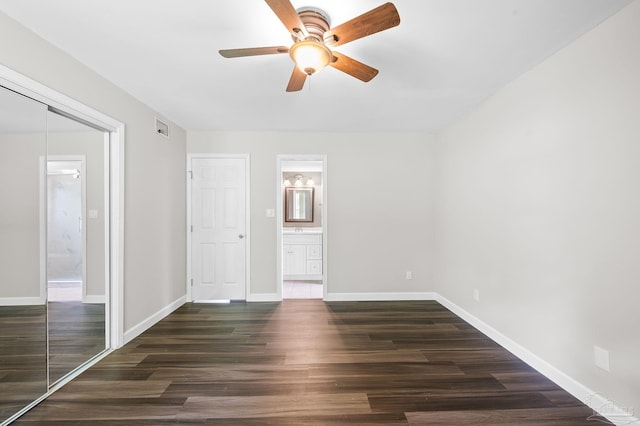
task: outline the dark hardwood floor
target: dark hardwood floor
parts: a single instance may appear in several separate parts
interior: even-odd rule
[[[185,305],[121,349],[113,353],[16,421],[24,425],[165,425],[172,424],[195,425],[427,425],[558,425],[603,424],[590,419],[594,412],[436,302],[355,302],[325,303],[320,300],[288,300],[281,303],[236,303],[228,305]]]
[[[94,356],[105,350],[106,345],[105,332],[105,305],[84,303],[79,301],[66,301],[62,302],[48,302],[49,355],[49,382],[53,384],[78,366],[86,362]]]
[[[47,392],[47,340],[46,319],[47,313],[45,305],[13,306],[0,306],[0,424],[27,405]]]

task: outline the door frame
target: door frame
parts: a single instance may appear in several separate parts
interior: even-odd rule
[[[105,132],[104,163],[105,204],[103,215],[109,218],[105,227],[105,241],[110,243],[105,253],[105,284],[108,291],[106,295],[108,306],[106,310],[105,331],[109,336],[107,349],[102,355],[92,360],[49,391],[51,393],[78,375],[87,368],[112,351],[123,346],[124,342],[124,189],[125,124],[109,116],[0,64],[0,85],[44,104],[57,112]]]
[[[86,233],[87,223],[86,194],[86,155],[47,155],[46,162],[46,166],[47,180],[49,175],[49,162],[79,162],[81,193],[81,208],[81,217],[82,265],[82,303],[93,303],[94,301],[88,301],[87,298],[86,277],[87,271],[86,267],[87,247],[87,231]],[[95,301],[97,303],[105,303],[105,299],[100,301]],[[46,283],[48,289],[49,280],[47,276]]]
[[[322,165],[322,203],[321,207],[322,215],[322,262],[323,300],[327,300],[328,290],[328,208],[328,184],[327,154],[279,154],[276,159],[277,163],[276,184],[276,233],[277,237],[276,256],[277,300],[283,300],[283,246],[282,241],[283,235],[282,231],[284,220],[284,205],[282,177],[283,173],[283,162],[307,161],[320,162]]]
[[[250,259],[251,245],[250,214],[251,210],[250,205],[251,192],[250,173],[251,168],[250,159],[250,154],[208,153],[188,153],[186,168],[187,172],[186,181],[186,205],[187,215],[186,228],[187,240],[186,279],[186,302],[193,302],[192,291],[193,280],[192,272],[192,194],[191,196],[193,175],[192,162],[195,159],[210,159],[214,160],[223,159],[241,159],[245,161],[245,267],[245,300],[248,300],[250,295],[251,281],[250,271],[251,263]]]

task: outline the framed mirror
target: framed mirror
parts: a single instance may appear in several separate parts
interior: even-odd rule
[[[287,187],[285,190],[285,222],[313,222],[314,188],[310,187],[301,188],[299,187]]]

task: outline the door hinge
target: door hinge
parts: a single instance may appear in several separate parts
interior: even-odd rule
[[[190,232],[193,232],[193,225],[191,225],[190,228]]]
[[[193,180],[193,171],[189,171],[187,172],[189,175],[191,180],[192,178]]]
[[[191,286],[193,286],[194,282],[192,278],[190,281],[191,281]]]

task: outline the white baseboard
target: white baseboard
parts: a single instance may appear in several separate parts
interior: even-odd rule
[[[435,300],[438,293],[428,292],[402,293],[385,293],[328,293],[324,299],[326,301],[330,301],[334,302],[341,301],[400,301],[423,300]]]
[[[284,275],[283,277],[283,281],[318,281],[323,280],[323,276],[322,274],[318,275],[300,274],[302,275]]]
[[[329,293],[324,299],[324,301],[390,301],[413,300],[435,300],[437,294],[430,292],[421,292],[419,293]],[[276,293],[253,293],[247,298],[247,302],[279,302],[283,299]]]
[[[125,345],[161,320],[181,306],[186,303],[186,295],[185,295],[168,305],[130,329],[125,331],[123,345]]]
[[[414,293],[328,293],[324,299],[324,301],[391,301],[414,300],[435,300],[437,296],[437,293],[429,292],[418,292]],[[283,299],[276,293],[253,293],[247,298],[247,302],[279,302]]]
[[[618,406],[612,401],[600,394],[585,386],[550,364],[479,319],[442,296],[436,293],[435,300],[476,328],[500,345],[575,397],[601,415],[605,417],[614,425],[623,425],[640,424],[640,420],[627,410]]]
[[[14,298],[0,298],[0,306],[16,306],[25,305],[29,306],[34,305],[43,305],[47,302],[45,299],[38,297],[16,297]],[[83,298],[83,303],[92,304],[105,304],[105,296],[99,295],[88,295]]]
[[[25,306],[46,305],[46,299],[39,297],[6,297],[4,298],[0,298],[0,306]]]
[[[251,293],[247,299],[247,302],[279,302],[281,301],[281,297],[279,297],[277,293]]]

